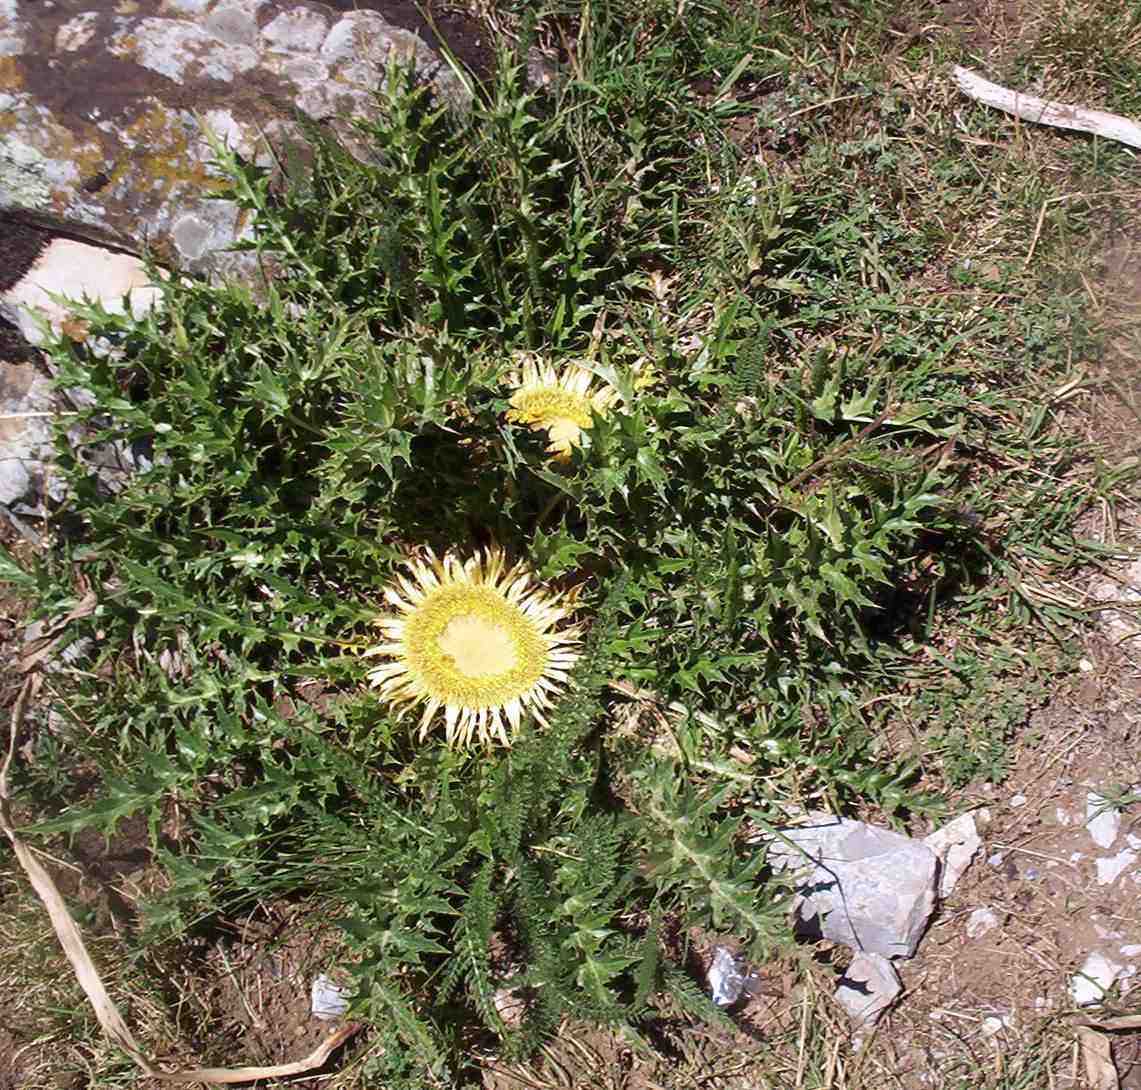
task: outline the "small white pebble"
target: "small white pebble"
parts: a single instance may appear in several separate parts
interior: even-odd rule
[[[1012,808],[1020,808],[1024,806],[1028,800],[1026,796],[1022,794],[1015,794],[1009,801],[1009,806]]]
[[[1091,673],[1094,669],[1094,664],[1089,660],[1083,657],[1079,662],[1079,670],[1084,673]]]
[[[1005,1015],[1000,1017],[994,1016],[989,1016],[983,1019],[981,1032],[984,1037],[991,1037],[1005,1029],[1009,1028],[1011,1024],[1011,1015]]]
[[[989,856],[987,860],[988,864],[993,867],[997,867],[1001,866],[1006,857],[1004,852],[1000,851],[997,851]]]
[[[1112,807],[1102,795],[1095,791],[1089,791],[1086,797],[1086,828],[1095,844],[1100,847],[1107,849],[1112,846],[1120,831],[1121,819],[1120,813]]]
[[[1109,961],[1102,953],[1094,952],[1087,957],[1080,970],[1070,978],[1070,994],[1078,1006],[1088,1005],[1100,1002],[1112,986],[1123,968],[1120,964]]]
[[[1097,870],[1097,882],[1101,885],[1108,885],[1113,883],[1120,875],[1138,860],[1138,852],[1128,849],[1124,849],[1115,856],[1099,858],[1096,862]]]
[[[996,913],[990,907],[981,907],[974,910],[969,917],[965,929],[968,937],[977,938],[990,932],[1000,925],[1000,921]]]

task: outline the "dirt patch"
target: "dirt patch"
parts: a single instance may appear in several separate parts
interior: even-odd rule
[[[1141,831],[1141,805],[1126,810],[1113,846],[1098,846],[1085,826],[1088,791],[1132,784],[1139,772],[1135,755],[1141,735],[1141,674],[1106,647],[1097,665],[1073,681],[1051,705],[1033,718],[1015,771],[1001,787],[985,792],[989,819],[983,851],[934,922],[914,960],[901,966],[907,996],[880,1036],[909,1043],[898,1055],[915,1080],[902,1085],[925,1085],[954,1056],[965,1053],[991,1056],[1015,1042],[1026,1042],[1073,1005],[1069,982],[1091,952],[1099,952],[1125,966],[1117,987],[1123,1000],[1140,982],[1135,954],[1141,941],[1141,866],[1128,847]],[[1126,862],[1120,874],[1113,878],[1114,860]]]
[[[260,905],[240,926],[122,961],[125,937],[118,912],[106,913],[106,890],[61,875],[69,868],[52,869],[80,921],[87,943],[111,992],[143,1048],[166,1067],[277,1065],[305,1058],[342,1023],[317,1019],[310,1010],[313,977],[322,972],[343,983],[343,948],[320,906]],[[88,1087],[91,1071],[108,1072],[119,1060],[98,1030],[71,971],[58,948],[43,908],[15,876],[0,873],[0,938],[7,952],[1,975],[7,1009],[0,1031],[0,1090]],[[328,1075],[367,1055],[369,1046],[367,1031],[352,1038],[318,1073],[289,1083],[300,1090],[317,1090],[328,1085]],[[142,893],[147,878],[136,872],[118,882],[113,892],[125,902]],[[134,1084],[142,1090],[158,1090],[170,1084],[140,1077]],[[123,851],[115,849],[109,866],[118,869]]]
[[[328,926],[319,906],[261,905],[232,933],[216,937],[196,953],[193,975],[184,984],[206,1017],[194,1043],[204,1060],[216,1064],[278,1064],[296,1060],[312,1052],[338,1023],[317,1018],[311,1012],[311,989],[314,978],[322,972],[338,983],[347,984],[339,959],[344,951],[337,932]],[[323,1080],[313,1079],[290,1084],[315,1090]],[[348,1050],[359,1050],[361,1042],[353,1042]]]
[[[982,59],[986,58],[997,48],[1019,35],[1024,25],[1022,6],[1017,0],[948,0],[937,5],[937,13],[943,27],[957,38],[967,52]]]

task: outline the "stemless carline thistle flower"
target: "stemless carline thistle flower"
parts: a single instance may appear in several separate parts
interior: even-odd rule
[[[496,740],[509,745],[507,726],[516,731],[525,710],[544,723],[543,711],[565,685],[577,655],[582,630],[576,625],[557,627],[573,612],[573,596],[545,590],[522,563],[509,567],[502,549],[492,548],[463,559],[451,550],[439,558],[429,549],[407,563],[407,575],[398,575],[385,592],[385,600],[396,611],[377,620],[386,641],[365,653],[389,660],[369,671],[370,682],[399,713],[423,704],[419,730],[423,738],[442,709],[448,744],[469,744],[474,737],[486,745]]]
[[[547,432],[550,442],[547,449],[557,460],[569,459],[572,447],[579,445],[582,430],[590,426],[593,414],[605,415],[618,399],[618,394],[611,386],[595,385],[591,371],[574,363],[568,364],[560,371],[550,364],[540,364],[530,357],[523,364],[520,370],[509,376],[508,381],[514,388],[506,418],[510,421],[523,424],[532,430]]]

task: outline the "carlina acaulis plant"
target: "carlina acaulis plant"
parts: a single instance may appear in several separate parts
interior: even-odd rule
[[[450,549],[441,558],[427,548],[407,562],[407,573],[398,575],[385,591],[385,601],[396,611],[376,621],[386,640],[365,653],[389,660],[369,671],[370,682],[400,715],[421,706],[420,737],[425,738],[442,712],[447,742],[453,745],[509,743],[526,711],[545,724],[543,712],[564,687],[578,655],[582,627],[564,623],[575,609],[574,593],[553,591],[542,586],[522,562],[509,566],[503,549],[492,547],[465,557]]]
[[[550,364],[541,364],[528,357],[517,371],[508,376],[508,382],[514,389],[507,414],[508,421],[522,424],[535,431],[546,431],[550,440],[547,450],[558,461],[567,461],[573,447],[579,445],[582,430],[590,426],[593,414],[605,415],[618,400],[618,393],[610,386],[596,383],[590,371],[575,363],[569,363],[559,370]]]

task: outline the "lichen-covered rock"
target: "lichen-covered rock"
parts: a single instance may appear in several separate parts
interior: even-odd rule
[[[21,29],[17,7],[17,0],[0,0],[0,57],[18,54],[24,50],[25,42]]]
[[[346,119],[371,116],[392,54],[406,61],[447,100],[462,101],[462,85],[416,33],[392,25],[374,11],[340,13],[325,4],[292,0],[125,0],[117,5],[29,4],[0,0],[0,208],[17,207],[62,220],[103,228],[132,243],[150,245],[165,261],[195,272],[249,272],[251,255],[221,253],[250,228],[236,206],[215,197],[219,182],[203,123],[246,159],[272,163],[272,147],[300,138],[291,117],[295,109],[336,127]]]

